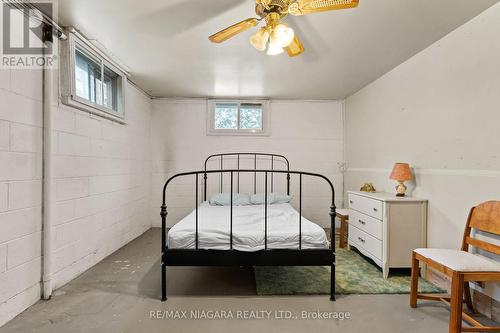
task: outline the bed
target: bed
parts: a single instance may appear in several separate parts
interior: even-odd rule
[[[282,155],[262,153],[226,153],[212,155],[205,159],[204,170],[181,173],[170,177],[164,185],[161,211],[162,225],[162,236],[161,241],[162,301],[167,301],[167,267],[172,266],[331,266],[331,283],[330,300],[335,301],[335,244],[329,242],[325,232],[320,226],[302,216],[302,199],[303,177],[317,178],[326,182],[331,190],[331,206],[325,209],[325,214],[329,214],[331,225],[331,239],[334,239],[335,193],[331,181],[323,175],[299,171],[291,171],[288,159]],[[194,177],[194,195],[195,199],[194,210],[167,231],[166,224],[168,214],[166,196],[169,186],[173,180],[187,177]],[[274,203],[271,199],[275,189],[274,179],[280,175],[286,178],[285,191],[290,196],[291,175],[298,178],[297,211],[289,202],[280,202]],[[243,174],[253,178],[253,194],[257,195],[257,180],[262,178],[264,185],[261,201],[251,204],[240,205],[237,200],[240,193],[240,178]],[[223,193],[225,177],[228,187],[227,202],[222,205],[209,204],[207,187],[211,184],[208,180],[210,176],[220,178],[218,193]],[[270,169],[258,169],[257,159],[269,159]],[[251,158],[254,162],[252,168],[241,168],[240,160]],[[210,169],[207,164],[214,159],[218,162],[216,169]],[[224,163],[232,158],[234,167],[224,168]],[[285,168],[280,170],[275,168],[279,160],[285,164]]]
[[[264,205],[249,205],[247,206],[234,206],[233,214],[232,246],[234,250],[248,252],[264,250]],[[228,222],[228,217],[230,213],[230,206],[213,206],[204,201],[199,208],[199,242],[198,249],[230,250],[230,230]],[[288,203],[269,205],[268,210],[268,224],[267,249],[299,249],[298,217],[299,213]],[[195,249],[195,210],[169,230],[167,240],[167,248],[172,249]],[[302,249],[328,249],[330,245],[325,232],[321,227],[303,217],[302,222]]]

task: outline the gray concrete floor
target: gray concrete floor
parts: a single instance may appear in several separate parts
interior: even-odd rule
[[[328,296],[258,297],[255,293],[254,277],[251,269],[235,268],[169,268],[168,301],[163,303],[158,300],[160,292],[160,276],[159,263],[160,229],[152,229],[112,255],[56,292],[50,301],[40,301],[1,328],[0,332],[160,332],[300,332],[308,331],[335,332],[447,332],[449,312],[443,305],[435,303],[424,303],[415,310],[408,307],[408,295],[391,295],[339,296],[337,302],[330,302]],[[188,319],[151,318],[151,311],[180,311],[185,311],[188,318],[192,316],[191,311],[199,311],[200,316],[206,311],[227,311],[226,316],[233,315],[233,319]],[[329,313],[340,312],[350,314],[350,319],[301,319],[303,311],[312,317],[317,311]],[[272,311],[268,319],[242,319],[237,317],[265,314],[261,311]]]

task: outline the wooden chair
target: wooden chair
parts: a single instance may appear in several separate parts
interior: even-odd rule
[[[500,263],[468,252],[470,246],[495,254],[500,254],[500,246],[485,241],[471,236],[472,229],[495,235],[500,235],[500,201],[489,201],[472,208],[469,214],[463,238],[461,250],[429,249],[417,249],[413,251],[412,260],[410,306],[414,309],[417,305],[417,299],[442,301],[451,307],[449,327],[449,333],[466,332],[500,332],[500,327],[486,327],[463,311],[463,302],[465,301],[470,311],[474,312],[470,291],[469,282],[474,281],[500,281]],[[450,297],[431,295],[418,294],[419,261],[451,277],[451,293]],[[462,327],[462,319],[469,323],[472,327]]]
[[[348,227],[349,211],[348,209],[337,209],[336,212],[336,216],[339,218],[340,222],[340,228],[339,235],[340,233],[339,242],[339,248],[345,248],[347,244]]]

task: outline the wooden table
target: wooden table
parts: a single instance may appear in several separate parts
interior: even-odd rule
[[[336,211],[336,215],[340,220],[340,230],[339,247],[341,248],[345,248],[347,244],[348,223],[349,215],[349,210],[347,209],[337,209]]]

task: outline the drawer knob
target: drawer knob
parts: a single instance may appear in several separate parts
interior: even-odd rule
[[[362,220],[358,220],[360,224],[361,223],[362,225],[366,225],[366,222]]]
[[[365,240],[360,237],[358,237],[358,240],[362,242],[363,243],[365,243]]]
[[[373,208],[373,211],[378,212],[378,209],[377,208]]]
[[[348,201],[351,203],[349,204],[353,204],[353,200]]]

